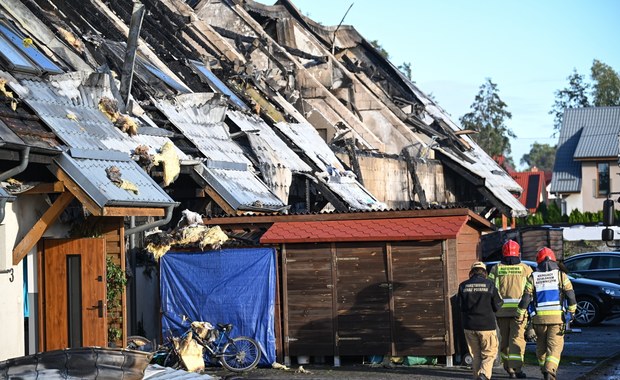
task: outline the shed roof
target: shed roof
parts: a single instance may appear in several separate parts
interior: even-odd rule
[[[330,242],[389,241],[434,240],[455,238],[468,220],[468,216],[446,216],[442,217],[408,218],[373,219],[355,220],[321,221],[293,222],[275,222],[261,238],[260,243],[307,243]]]

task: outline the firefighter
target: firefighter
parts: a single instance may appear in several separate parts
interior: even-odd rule
[[[500,344],[500,356],[504,367],[510,378],[527,378],[526,374],[522,370],[526,344],[524,336],[525,324],[516,323],[517,308],[528,279],[532,272],[531,267],[521,262],[520,246],[515,240],[509,240],[502,246],[502,261],[491,269],[488,278],[494,282],[504,302],[501,309],[496,313]]]
[[[520,323],[524,323],[526,311],[530,303],[534,303],[532,321],[537,337],[536,356],[545,380],[555,380],[564,343],[565,324],[570,322],[576,309],[576,299],[572,284],[567,275],[559,269],[554,252],[550,248],[544,247],[538,251],[536,259],[538,265],[537,269],[529,278],[525,288],[523,296],[518,306],[516,320]],[[564,310],[564,305],[567,305],[567,310]]]
[[[486,265],[481,262],[474,262],[471,267],[468,280],[463,281],[459,286],[458,293],[459,307],[462,314],[462,320],[466,341],[473,360],[472,367],[474,379],[479,380],[491,379],[494,359],[497,355],[498,346],[496,328],[495,313],[501,308],[502,300],[493,282],[487,279]]]

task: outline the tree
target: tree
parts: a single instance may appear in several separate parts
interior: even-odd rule
[[[493,157],[503,155],[507,157],[511,151],[509,137],[517,137],[506,125],[505,121],[512,118],[512,114],[507,109],[507,105],[499,97],[497,85],[487,78],[485,83],[481,86],[479,92],[476,96],[474,102],[470,107],[473,110],[460,118],[461,126],[466,129],[475,131],[479,133],[471,135],[474,141],[486,152]]]
[[[376,48],[380,55],[384,57],[385,59],[389,59],[389,54],[382,46],[378,41],[379,40],[373,40],[369,43],[375,48]]]
[[[403,64],[399,65],[398,68],[409,80],[410,82],[412,79],[412,74],[411,63],[409,62],[403,62]]]
[[[554,163],[557,146],[551,146],[548,144],[543,144],[535,143],[531,145],[530,153],[524,154],[520,161],[521,164],[526,164],[530,169],[536,167],[543,171],[552,171]]]
[[[620,78],[617,73],[610,66],[595,59],[591,68],[591,76],[593,81],[592,92],[594,106],[616,106],[620,105]]]
[[[587,90],[590,84],[584,83],[584,78],[574,69],[573,73],[567,78],[569,82],[569,86],[561,90],[557,90],[555,93],[555,101],[551,111],[548,113],[554,115],[554,128],[557,132],[561,129],[563,118],[563,113],[566,108],[574,108],[589,107],[589,103],[587,95]]]

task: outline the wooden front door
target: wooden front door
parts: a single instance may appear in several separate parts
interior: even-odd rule
[[[101,238],[85,238],[81,239],[45,239],[41,258],[42,278],[40,282],[41,307],[40,336],[39,344],[42,352],[58,349],[91,346],[107,346],[106,289],[105,271],[106,263],[105,240]]]

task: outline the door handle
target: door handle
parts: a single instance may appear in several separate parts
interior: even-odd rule
[[[99,300],[97,304],[87,309],[91,310],[98,309],[98,317],[101,318],[103,317],[104,309],[104,304],[102,300]]]

